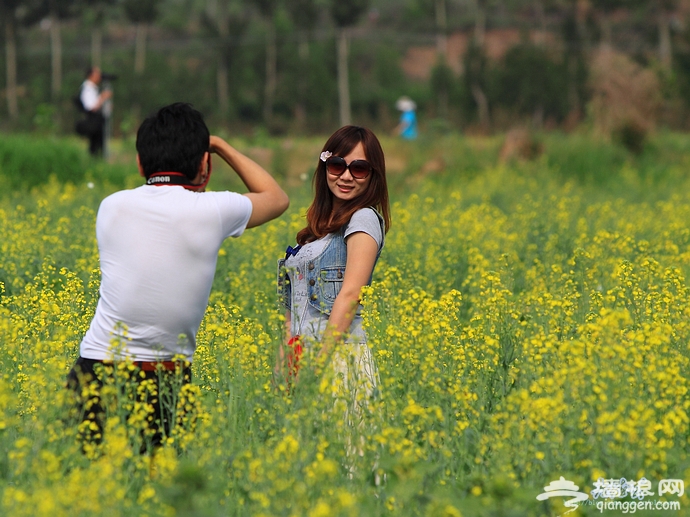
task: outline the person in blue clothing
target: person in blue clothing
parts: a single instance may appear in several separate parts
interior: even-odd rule
[[[400,135],[403,139],[412,140],[417,138],[418,134],[416,112],[416,103],[406,96],[402,96],[396,103],[396,107],[401,113],[399,124],[396,128],[396,134]]]
[[[306,225],[296,236],[297,248],[288,247],[286,258],[279,261],[278,285],[286,310],[288,345],[280,349],[276,375],[283,378],[296,377],[300,353],[309,354],[317,361],[328,359],[328,371],[343,380],[346,391],[359,406],[371,397],[378,383],[376,369],[362,324],[360,290],[371,282],[373,272],[384,244],[385,235],[390,225],[390,211],[383,150],[376,136],[367,128],[349,125],[339,129],[328,139],[321,152],[313,179],[315,197],[306,214]]]

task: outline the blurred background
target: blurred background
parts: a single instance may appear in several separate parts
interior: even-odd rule
[[[557,129],[571,131],[586,124],[614,138],[631,150],[641,149],[649,132],[660,127],[682,132],[690,126],[690,0],[64,0],[0,0],[3,51],[0,57],[0,132],[39,132],[58,135],[73,133],[77,112],[72,101],[91,64],[117,77],[113,82],[112,136],[131,137],[143,117],[159,106],[176,101],[189,101],[204,113],[211,126],[225,127],[234,134],[262,132],[272,136],[328,133],[341,124],[354,122],[390,133],[399,121],[395,101],[404,94],[416,102],[420,133],[458,131],[468,134],[493,134],[521,126],[537,131]]]

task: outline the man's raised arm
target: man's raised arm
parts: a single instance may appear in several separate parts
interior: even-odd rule
[[[209,151],[218,155],[236,172],[249,191],[246,195],[252,203],[253,209],[247,227],[251,228],[262,224],[280,216],[289,207],[289,199],[287,195],[276,181],[264,168],[248,157],[238,151],[221,138],[216,136],[211,136]]]

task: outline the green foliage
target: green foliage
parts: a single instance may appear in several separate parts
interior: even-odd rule
[[[552,117],[560,121],[568,114],[568,103],[567,72],[562,63],[556,61],[549,53],[545,47],[527,43],[523,43],[508,50],[496,75],[494,89],[492,93],[494,102],[508,108],[521,115],[532,115],[538,110],[542,111],[545,118]]]
[[[341,28],[353,26],[357,24],[360,18],[368,8],[370,0],[350,0],[345,2],[338,0],[330,0],[330,11],[336,26]]]
[[[287,9],[291,18],[298,29],[305,30],[313,29],[318,21],[318,8],[316,0],[291,0],[290,2],[286,2],[285,8]]]
[[[443,62],[439,61],[432,70],[430,83],[431,91],[436,97],[443,96],[447,98],[456,85],[456,81],[453,73],[449,66]]]
[[[269,19],[273,17],[274,12],[278,6],[278,2],[275,0],[256,0],[252,3],[256,6],[263,17]]]
[[[161,0],[122,0],[123,9],[128,19],[135,23],[152,23],[158,15],[158,5]]]
[[[564,179],[572,179],[582,184],[601,185],[615,183],[623,166],[630,157],[623,147],[617,146],[585,134],[567,136],[561,135],[546,135],[545,140],[545,160],[550,168]]]
[[[84,152],[63,140],[25,135],[9,135],[0,139],[0,174],[3,178],[3,182],[12,189],[27,188],[46,183],[51,176],[61,182],[79,183],[84,179],[85,167]]]
[[[133,165],[127,166],[89,159],[83,147],[77,144],[76,140],[28,134],[24,135],[8,135],[0,139],[0,184],[4,186],[2,196],[11,196],[19,192],[25,192],[37,186],[47,184],[52,180],[62,183],[77,185],[89,182],[110,188],[121,188],[129,185],[133,176],[136,172]]]
[[[358,64],[350,71],[350,82],[352,86],[352,105],[355,118],[360,124],[371,126],[383,125],[385,127],[394,127],[395,123],[390,113],[394,106],[397,98],[402,95],[411,95],[400,64],[400,54],[396,49],[384,44],[373,45],[368,42],[353,42],[351,51],[352,61]],[[333,99],[334,107],[338,99]]]
[[[686,33],[682,36],[679,36],[680,45],[675,46],[673,56],[675,76],[678,90],[681,97],[686,104],[690,103],[690,47],[688,46],[690,39]]]
[[[647,138],[647,130],[639,125],[632,121],[627,121],[613,133],[613,138],[631,152],[635,154],[641,154],[644,148]]]
[[[267,123],[262,109],[265,74],[265,21],[269,13],[276,27],[278,43],[277,82],[271,124],[273,132],[297,131],[311,133],[333,128],[338,122],[334,42],[337,27],[358,27],[350,36],[353,49],[358,46],[372,51],[349,60],[354,118],[379,128],[391,129],[392,120],[385,108],[396,94],[415,92],[423,129],[425,112],[436,118],[442,111],[451,127],[473,126],[481,104],[482,130],[504,129],[517,119],[541,114],[551,123],[575,124],[585,110],[590,92],[585,88],[589,62],[601,20],[608,19],[617,42],[645,49],[637,54],[649,63],[657,32],[656,21],[660,8],[671,12],[679,4],[674,0],[653,4],[647,0],[594,2],[586,9],[564,0],[452,2],[448,0],[373,0],[342,1],[320,0],[277,1],[135,0],[86,0],[53,3],[63,15],[78,15],[79,22],[63,32],[63,91],[55,98],[50,89],[50,37],[35,24],[48,14],[46,0],[6,0],[0,3],[10,22],[16,21],[18,52],[19,119],[9,119],[6,103],[0,103],[0,126],[5,130],[39,131],[73,133],[73,107],[64,100],[72,95],[83,78],[81,72],[92,60],[92,31],[99,28],[103,36],[102,68],[121,76],[115,90],[115,129],[138,123],[143,115],[164,102],[186,98],[218,121],[245,129],[247,125]],[[486,51],[473,43],[462,58],[465,72],[459,80],[438,69],[422,81],[399,71],[409,49],[429,51],[442,30],[452,39],[461,34],[471,40],[473,29],[485,25],[487,30],[546,30],[548,54],[528,44],[512,50],[500,63],[482,54]],[[689,31],[673,30],[674,74],[678,73],[678,91],[667,92],[666,109],[675,115],[664,122],[675,127],[684,125],[690,96],[685,53]],[[130,33],[133,23],[151,23],[146,52],[147,69],[141,78],[132,73],[134,55]],[[219,113],[217,105],[219,79],[216,68],[220,60],[228,67],[228,108]],[[43,104],[54,107],[54,126],[50,128]],[[1,53],[0,69],[7,70],[6,53]],[[444,22],[435,18],[444,4]],[[321,59],[312,67],[315,51]]]
[[[33,120],[35,128],[42,133],[49,133],[47,134],[55,133],[57,128],[54,120],[56,111],[55,106],[50,104],[42,103],[37,106],[35,115]]]
[[[435,21],[434,2],[427,0],[407,0],[404,4],[401,10],[405,25],[432,32],[435,28]]]
[[[566,134],[558,132],[535,134],[544,154],[534,162],[516,163],[517,167],[524,169],[543,169],[565,181],[574,181],[582,185],[616,188],[627,167],[632,167],[651,185],[663,184],[669,177],[675,178],[690,166],[690,160],[686,152],[688,138],[681,134],[662,134],[649,138],[639,152],[632,152],[619,141],[607,141],[587,133]],[[114,140],[110,144],[118,159],[113,163],[88,159],[84,149],[85,143],[70,139],[51,138],[32,135],[15,135],[0,139],[0,174],[3,184],[11,188],[3,193],[7,195],[17,189],[26,191],[35,186],[47,183],[51,174],[57,181],[78,184],[90,182],[108,189],[137,186],[139,179],[134,163],[134,142]],[[418,181],[425,180],[448,189],[457,176],[472,178],[498,163],[503,136],[477,139],[461,135],[444,120],[432,118],[418,140],[406,142],[381,134],[381,141],[393,167],[389,172],[389,185],[393,191],[405,192]],[[258,127],[251,134],[232,143],[241,149],[249,147],[270,150],[272,157],[266,168],[288,182],[292,173],[288,164],[296,161],[293,155],[301,145],[302,139],[287,140],[271,137],[264,128]],[[218,188],[243,189],[242,185],[231,172],[218,169],[211,182]],[[311,168],[306,165],[300,172],[311,173]],[[316,149],[320,144],[304,140]],[[452,175],[444,174],[445,170],[454,170]]]
[[[478,45],[473,39],[469,44],[463,60],[464,73],[460,79],[461,83],[462,99],[465,101],[461,104],[469,119],[474,119],[481,118],[481,107],[478,103],[477,93],[482,93],[488,95],[489,87],[492,82],[493,73],[487,56],[484,49]]]
[[[116,61],[113,65],[119,76],[114,86],[115,94],[124,106],[139,105],[141,110],[140,116],[145,116],[163,106],[175,102],[189,102],[199,109],[205,112],[212,112],[215,106],[214,98],[204,98],[194,84],[200,80],[212,80],[212,69],[200,60],[187,60],[180,56],[173,60],[166,59],[164,55],[151,53],[147,57],[147,66],[142,76],[137,76],[127,62],[128,57],[127,53],[121,53],[116,56]]]
[[[482,88],[486,88],[488,84],[488,76],[490,64],[484,49],[477,45],[473,38],[468,46],[467,52],[464,57],[464,68],[463,81],[467,86],[477,85]]]

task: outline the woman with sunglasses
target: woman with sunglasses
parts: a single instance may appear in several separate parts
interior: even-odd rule
[[[361,390],[369,397],[376,386],[376,372],[363,328],[359,298],[362,287],[369,284],[384,243],[384,237],[390,225],[390,213],[383,151],[377,138],[367,127],[345,126],[336,131],[327,141],[320,155],[313,179],[315,197],[306,214],[306,227],[296,234],[297,248],[288,247],[286,258],[279,261],[279,286],[287,312],[287,326],[290,337],[286,351],[281,349],[276,373],[289,379],[297,373],[301,351],[315,353],[317,362],[331,360],[333,373],[342,377],[349,392],[355,395]]]

